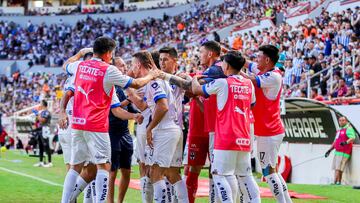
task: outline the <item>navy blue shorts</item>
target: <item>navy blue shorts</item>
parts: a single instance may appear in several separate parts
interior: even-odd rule
[[[122,168],[123,169],[131,169],[131,164],[133,152],[133,150],[125,149],[121,151],[111,151],[111,171],[115,171]]]

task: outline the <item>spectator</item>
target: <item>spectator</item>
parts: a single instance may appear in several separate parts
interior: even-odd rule
[[[312,88],[311,93],[311,98],[318,101],[324,101],[324,97],[318,94],[318,89],[316,88]]]
[[[347,118],[343,117],[339,117],[339,124],[340,128],[337,132],[335,139],[330,149],[326,152],[325,157],[327,157],[330,155],[331,151],[335,149],[335,154],[332,167],[335,172],[334,184],[339,185],[341,185],[342,178],[342,174],[351,156],[352,152],[352,143],[354,142],[355,138],[355,132],[351,125],[348,122]]]
[[[331,96],[335,98],[336,97],[342,97],[346,96],[346,95],[348,91],[348,87],[347,87],[344,79],[342,78],[340,78],[338,84],[337,84],[333,93],[331,93]]]

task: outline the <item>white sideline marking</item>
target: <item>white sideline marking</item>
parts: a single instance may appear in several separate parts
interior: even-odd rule
[[[63,185],[47,180],[34,176],[19,172],[12,170],[7,169],[2,167],[0,167],[0,170],[4,171],[18,175],[30,178],[41,182],[46,183],[50,185],[55,186],[63,187]]]

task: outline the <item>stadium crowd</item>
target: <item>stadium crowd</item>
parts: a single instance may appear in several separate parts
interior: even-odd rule
[[[286,7],[285,2],[272,1],[259,7],[239,1],[225,1],[222,5],[212,8],[206,4],[199,6],[194,6],[193,10],[176,17],[165,16],[161,19],[155,19],[145,20],[127,27],[122,20],[100,19],[96,20],[89,18],[85,21],[78,22],[75,27],[68,26],[63,22],[57,25],[34,25],[29,21],[27,28],[17,27],[15,23],[0,22],[1,27],[0,44],[0,59],[29,59],[38,64],[45,64],[49,66],[61,66],[65,59],[69,57],[82,47],[89,46],[96,37],[106,35],[116,39],[118,44],[116,55],[121,56],[126,59],[131,57],[131,53],[144,49],[163,45],[172,41],[177,42],[179,50],[182,50],[179,62],[181,71],[194,72],[198,69],[199,53],[198,47],[188,44],[193,38],[225,25],[239,22],[245,16],[250,19],[259,18],[266,12],[269,5],[278,10]],[[220,40],[218,35],[214,31],[214,39],[222,42],[222,44],[232,49],[239,50],[250,59],[255,59],[258,53],[254,51],[260,46],[267,43],[275,45],[280,48],[280,60],[277,66],[284,69],[284,97],[307,97],[309,89],[307,85],[307,78],[314,74],[322,72],[311,80],[311,98],[319,100],[337,100],[342,97],[359,98],[360,94],[359,44],[360,22],[359,7],[354,10],[348,10],[330,14],[324,10],[320,16],[314,20],[308,19],[296,25],[291,25],[284,23],[278,27],[271,27],[255,32],[250,32],[243,34],[231,33],[229,37]],[[14,83],[14,78],[1,78],[2,93],[1,100],[7,107],[15,101],[16,105],[13,109],[20,109],[38,102],[43,98],[50,98],[55,100],[60,92],[54,90],[64,82],[54,75],[36,74],[29,78],[20,74],[20,82]],[[47,88],[55,95],[50,95],[45,92]],[[3,110],[7,113],[11,113],[15,110]],[[14,88],[17,96],[13,100]],[[290,2],[290,6],[297,2]]]

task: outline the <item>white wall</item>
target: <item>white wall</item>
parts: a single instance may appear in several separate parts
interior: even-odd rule
[[[291,183],[302,184],[329,184],[333,183],[334,177],[334,172],[332,169],[333,152],[328,158],[323,157],[325,153],[330,147],[330,145],[314,144],[305,144],[283,143],[281,146],[279,154],[289,156],[291,160],[293,168],[291,174]],[[354,145],[352,158],[350,159],[348,167],[345,170],[343,177],[343,184],[352,185],[360,185],[360,145]]]
[[[2,13],[9,14],[16,14],[23,15],[24,13],[24,7],[0,7],[0,11],[2,11]]]

